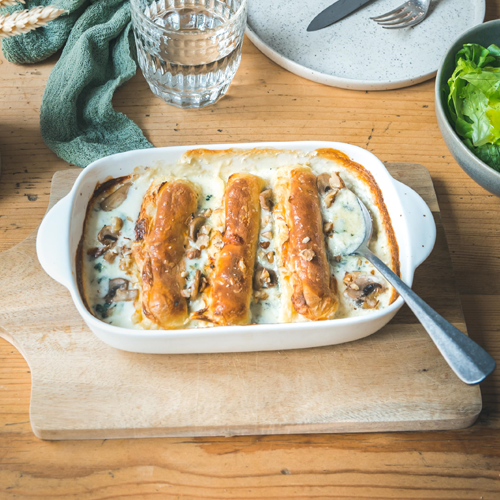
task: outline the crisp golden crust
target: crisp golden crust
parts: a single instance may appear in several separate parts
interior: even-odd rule
[[[219,159],[236,155],[247,157],[250,157],[255,155],[268,156],[272,156],[283,151],[270,148],[265,149],[261,148],[257,148],[242,150],[233,148],[222,150],[211,150],[203,148],[190,150],[184,153],[183,158],[190,160],[195,160],[204,159],[209,161],[215,158]]]
[[[285,184],[278,190],[279,210],[285,221],[288,228],[288,241],[285,242],[281,251],[283,266],[290,277],[289,282],[293,290],[291,301],[296,312],[311,320],[324,320],[333,318],[338,307],[337,285],[335,278],[331,276],[325,247],[321,209],[316,184],[316,177],[308,167],[293,167],[281,181]]]
[[[389,214],[383,198],[381,190],[370,172],[359,164],[353,161],[346,155],[340,151],[333,149],[318,149],[316,152],[318,157],[333,160],[341,164],[349,171],[355,173],[362,182],[369,187],[371,193],[374,199],[374,202],[381,215],[383,227],[388,238],[391,256],[391,269],[400,277],[399,248]],[[399,297],[394,288],[389,303],[392,303]]]
[[[187,232],[189,217],[195,212],[197,205],[197,194],[189,182],[179,180],[162,184],[155,192],[145,197],[140,217],[136,225],[136,240],[139,244],[134,247],[134,254],[141,265],[142,297],[143,312],[145,316],[160,327],[169,328],[182,327],[188,319],[187,300],[181,294],[184,283],[180,275],[182,262],[185,250],[184,245],[185,236]],[[154,217],[149,217],[146,205],[156,202],[156,213]]]
[[[263,181],[259,177],[249,174],[234,174],[229,178],[224,195],[225,229],[223,240],[224,245],[217,257],[210,290],[210,303],[206,316],[211,321],[220,325],[243,325],[250,323],[250,305],[252,294],[252,283],[259,235],[260,215],[259,195],[263,186]]]

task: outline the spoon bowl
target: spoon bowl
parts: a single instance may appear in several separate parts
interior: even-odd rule
[[[354,242],[354,248],[350,249],[349,254],[354,254],[358,253],[358,250],[365,246],[367,250],[373,233],[373,224],[371,216],[368,210],[362,201],[357,196],[357,200],[362,217],[364,225],[364,236],[361,242],[358,246],[355,246],[358,242],[356,241]]]
[[[364,238],[361,244],[350,253],[362,256],[371,262],[374,266],[395,289],[401,296],[423,326],[451,368],[462,381],[470,385],[479,383],[495,370],[496,364],[493,358],[482,348],[441,316],[428,305],[414,292],[381,260],[371,251],[368,246],[372,235],[373,225],[370,213],[362,201],[358,198],[358,202],[363,216],[364,226]]]

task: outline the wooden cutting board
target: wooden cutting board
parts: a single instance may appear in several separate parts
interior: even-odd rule
[[[450,370],[419,323],[405,305],[389,325],[366,339],[338,346],[289,351],[227,354],[177,355],[152,355],[128,353],[111,348],[96,338],[81,320],[66,289],[47,276],[39,265],[35,251],[36,234],[0,255],[0,335],[17,347],[30,365],[32,377],[30,416],[34,434],[43,439],[89,439],[173,436],[220,436],[251,434],[366,432],[463,428],[472,424],[481,410],[480,388],[464,385]],[[465,325],[435,194],[429,172],[419,164],[387,164],[393,176],[415,189],[430,206],[437,224],[437,243],[432,255],[417,271],[414,288],[431,306],[465,332]],[[70,190],[79,171],[69,170],[56,173],[53,179],[50,207]]]

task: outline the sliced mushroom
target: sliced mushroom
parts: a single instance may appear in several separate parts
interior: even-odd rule
[[[271,251],[266,254],[266,257],[269,263],[273,263],[274,261],[274,253],[275,252]]]
[[[331,188],[329,180],[330,180],[330,176],[327,172],[320,174],[317,178],[317,188],[320,195],[322,195],[328,192]]]
[[[264,210],[271,211],[273,208],[272,194],[272,190],[270,189],[266,189],[260,193],[259,197],[261,208]]]
[[[87,255],[88,255],[93,259],[95,259],[99,257],[105,253],[107,249],[108,248],[104,246],[102,247],[93,247],[88,249],[87,251]]]
[[[111,224],[111,231],[116,234],[117,233],[122,229],[124,223],[122,219],[118,217],[113,217]]]
[[[198,270],[196,272],[191,291],[191,300],[195,300],[202,291],[207,287],[208,283],[208,282],[205,277],[201,272],[202,271]]]
[[[259,267],[254,275],[254,279],[253,284],[254,290],[260,290],[263,288],[269,288],[273,287],[277,285],[277,275],[272,269],[268,269],[263,267]]]
[[[326,208],[330,208],[334,202],[337,195],[339,191],[338,189],[333,189],[328,192],[328,194],[324,197],[324,201]]]
[[[189,232],[188,230],[189,237],[192,241],[196,241],[198,233],[201,227],[204,225],[206,218],[201,216],[197,216],[192,219],[189,224]]]
[[[116,278],[109,280],[108,288],[108,292],[105,298],[106,303],[124,301],[131,301],[136,299],[138,295],[138,290],[129,288],[130,282],[123,278]]]
[[[261,248],[265,249],[269,248],[270,244],[271,244],[270,241],[261,241],[259,244]]]
[[[117,290],[112,302],[126,301],[132,301],[136,299],[139,293],[137,289],[131,289],[123,290],[119,288]]]
[[[103,200],[101,201],[100,206],[102,210],[106,211],[110,211],[120,206],[125,200],[127,198],[128,192],[132,184],[129,182],[124,184],[108,196]]]
[[[372,295],[375,291],[382,289],[382,285],[380,283],[374,282],[373,283],[369,283],[362,289],[363,295],[364,296],[368,296]]]
[[[200,282],[199,293],[202,293],[208,286],[208,282],[207,278],[203,275],[202,274]]]
[[[366,299],[363,304],[363,309],[371,309],[376,308],[379,303],[379,301],[375,299],[367,298]]]
[[[345,185],[343,181],[340,177],[338,173],[332,173],[331,175],[327,173],[321,173],[317,178],[317,182],[318,192],[322,195],[326,195],[324,198],[325,204],[327,208],[331,207],[339,190],[345,187]]]
[[[386,289],[385,285],[374,280],[372,275],[366,274],[359,271],[350,273],[346,272],[344,279],[344,284],[346,285],[345,294],[350,298],[366,309],[375,308],[378,304],[378,300],[375,298]]]
[[[107,225],[105,225],[99,232],[97,237],[98,241],[104,245],[109,247],[115,244],[118,239],[118,234],[114,233],[112,230],[111,226]]]
[[[208,208],[201,212],[201,216],[206,217],[204,218],[209,218],[212,214],[212,209]]]
[[[113,278],[115,279],[110,279],[108,283],[108,296],[111,295],[111,291],[115,291],[119,288],[124,289],[128,289],[129,283],[130,282],[126,279],[122,278]]]
[[[273,233],[270,231],[266,231],[261,234],[262,237],[267,239],[270,240],[273,238]]]
[[[339,190],[345,187],[345,184],[341,178],[338,172],[333,172],[329,179],[329,183],[331,187],[331,188]]]
[[[122,287],[127,288],[129,284],[129,280],[122,278],[116,278],[109,280],[109,289],[120,287]]]

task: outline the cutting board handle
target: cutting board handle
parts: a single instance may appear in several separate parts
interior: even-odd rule
[[[412,189],[399,181],[395,181],[396,188],[400,194],[400,197],[403,201],[403,207],[408,222],[407,227],[411,229],[408,236],[410,245],[409,246],[411,254],[410,256],[413,268],[415,269],[423,263],[429,256],[433,249],[436,239],[436,227],[433,215],[425,201]]]
[[[71,197],[68,195],[56,203],[53,207],[45,216],[38,230],[36,242],[36,250],[39,261],[45,272],[52,278],[67,288],[71,287],[72,276],[71,263],[69,257],[69,235],[71,212]]]

